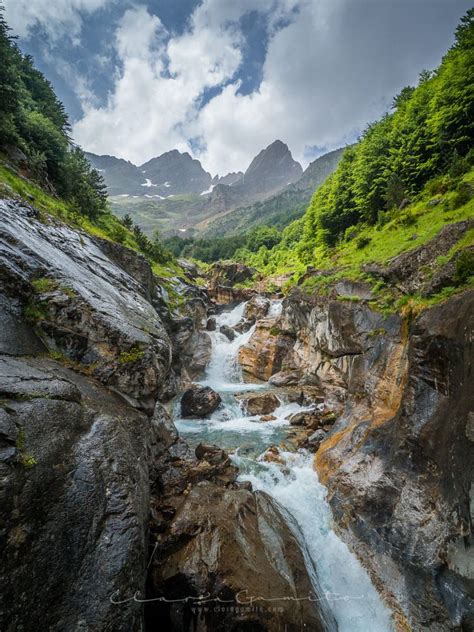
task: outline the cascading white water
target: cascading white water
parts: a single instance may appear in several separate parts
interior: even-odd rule
[[[232,310],[218,315],[216,319],[217,331],[209,332],[212,342],[213,350],[211,360],[207,368],[206,377],[201,383],[209,386],[219,392],[235,392],[236,384],[240,384],[242,390],[254,390],[262,387],[262,385],[248,384],[243,383],[240,367],[237,361],[237,354],[240,347],[248,342],[255,329],[255,325],[246,332],[236,335],[232,342],[218,330],[222,326],[234,327],[239,323],[243,316],[245,308],[245,303],[241,303]]]
[[[331,512],[326,499],[326,488],[320,484],[313,467],[311,455],[300,453],[281,453],[286,464],[284,468],[274,463],[261,462],[256,466],[247,459],[238,457],[234,459],[244,472],[238,479],[250,481],[254,489],[264,491],[271,496],[292,515],[300,530],[294,534],[301,537],[316,568],[319,584],[325,593],[330,607],[338,625],[339,632],[383,632],[392,630],[391,617],[372,584],[367,573],[355,556],[333,530]]]
[[[207,441],[236,450],[232,458],[240,469],[240,480],[249,480],[255,490],[262,490],[275,499],[291,517],[288,522],[306,554],[312,559],[307,569],[310,576],[325,592],[340,632],[388,632],[393,630],[390,613],[382,602],[367,573],[358,560],[332,529],[331,511],[326,500],[326,488],[320,484],[313,468],[311,455],[302,450],[297,453],[281,452],[285,465],[263,461],[259,456],[269,445],[278,444],[285,438],[289,423],[287,418],[291,413],[303,410],[298,404],[283,404],[273,413],[275,420],[263,423],[256,417],[245,416],[232,394],[259,388],[268,388],[268,384],[244,384],[237,360],[238,349],[249,340],[255,328],[239,335],[231,342],[218,329],[223,325],[233,327],[241,320],[246,305],[242,303],[232,310],[217,316],[217,330],[210,333],[214,350],[203,384],[209,385],[221,394],[224,404],[208,421],[176,420],[177,429],[191,441]],[[281,312],[281,301],[274,301],[267,316],[276,318]]]

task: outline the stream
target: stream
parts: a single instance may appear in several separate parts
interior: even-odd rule
[[[215,444],[229,451],[240,472],[238,480],[251,482],[254,490],[264,491],[276,501],[300,545],[306,561],[308,573],[316,589],[324,592],[340,632],[388,632],[393,630],[391,616],[362,565],[348,547],[336,534],[332,527],[332,514],[326,499],[326,488],[319,483],[317,475],[312,465],[313,455],[304,450],[294,451],[279,450],[285,464],[261,460],[262,454],[271,445],[279,446],[288,442],[291,427],[287,418],[292,414],[305,409],[296,403],[285,403],[279,395],[281,405],[273,414],[277,419],[262,423],[257,416],[246,416],[233,395],[247,391],[255,391],[271,388],[268,384],[244,382],[237,359],[238,349],[250,339],[255,327],[239,335],[231,342],[218,330],[221,325],[236,326],[243,316],[245,304],[241,303],[233,309],[217,316],[217,330],[210,333],[213,347],[211,359],[205,377],[200,383],[211,387],[221,395],[222,405],[208,420],[181,419],[178,404],[175,411],[175,424],[180,434],[193,446],[201,442]],[[273,301],[268,317],[278,316],[282,303]]]

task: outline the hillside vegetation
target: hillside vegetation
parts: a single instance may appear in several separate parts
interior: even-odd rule
[[[58,99],[49,81],[34,66],[32,58],[21,53],[0,10],[0,193],[5,197],[17,196],[33,203],[38,210],[74,225],[78,226],[92,234],[121,243],[144,254],[161,274],[165,272],[163,264],[176,268],[172,255],[163,245],[159,237],[149,239],[141,229],[127,218],[121,221],[112,214],[108,206],[105,185],[99,172],[92,168],[81,148],[73,144],[69,136],[70,124],[63,105]]]
[[[309,266],[331,273],[311,282],[326,283],[331,276],[368,277],[361,268],[362,264],[370,261],[385,262],[395,255],[424,243],[435,236],[444,225],[473,217],[474,159],[474,10],[470,10],[457,27],[455,43],[435,72],[422,72],[417,88],[405,87],[393,102],[392,111],[377,122],[369,125],[356,145],[346,149],[337,169],[316,192],[303,218],[292,223],[283,232],[280,242],[271,248],[263,246],[255,253],[243,247],[233,256],[256,267],[266,275],[294,274],[291,282],[296,282]],[[458,247],[472,246],[472,230]]]

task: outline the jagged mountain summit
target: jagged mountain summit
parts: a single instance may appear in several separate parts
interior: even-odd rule
[[[254,157],[245,172],[239,171],[212,177],[202,166],[199,160],[192,158],[189,153],[171,150],[138,166],[128,161],[107,155],[99,156],[92,153],[85,154],[92,165],[99,170],[104,178],[113,210],[119,216],[129,213],[147,233],[151,233],[157,228],[165,234],[181,233],[236,209],[261,202],[281,192],[302,178],[303,172],[301,165],[294,159],[287,145],[280,140],[276,140]]]
[[[298,180],[303,175],[303,170],[300,164],[294,160],[288,146],[280,140],[276,140],[265,149],[262,150],[252,161],[241,180],[235,185],[245,192],[246,196],[269,194],[280,190]]]
[[[197,228],[202,229],[202,236],[209,237],[216,237],[223,234],[242,233],[253,227],[264,224],[273,225],[282,228],[288,224],[290,220],[295,219],[303,214],[314,192],[337,167],[345,148],[339,148],[317,158],[309,164],[300,178],[277,193],[263,200],[233,210],[220,217],[214,218],[205,222]]]
[[[138,166],[128,161],[108,155],[101,156],[91,153],[86,154],[91,164],[101,172],[105,180],[110,197],[122,195],[152,197],[158,199],[178,195],[210,195],[216,186],[233,187],[232,193],[224,193],[230,205],[250,202],[265,198],[300,178],[303,172],[301,165],[294,160],[287,145],[277,139],[253,159],[245,173],[239,171],[213,177],[203,168],[199,160],[192,158],[189,153],[173,149]]]

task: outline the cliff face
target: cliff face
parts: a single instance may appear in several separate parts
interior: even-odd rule
[[[411,323],[395,315],[387,317],[371,309],[363,299],[365,289],[346,282],[327,297],[308,297],[297,291],[284,300],[282,315],[277,319],[259,321],[254,335],[239,356],[244,369],[263,380],[274,374],[274,384],[316,385],[324,396],[327,406],[339,416],[321,443],[315,457],[315,467],[329,491],[329,500],[341,532],[360,556],[387,600],[397,613],[400,629],[446,630],[450,625],[472,630],[473,594],[472,503],[474,449],[473,422],[474,393],[472,388],[474,313],[474,292],[467,292],[427,311]],[[356,293],[359,302],[338,299],[338,292],[345,296]]]

